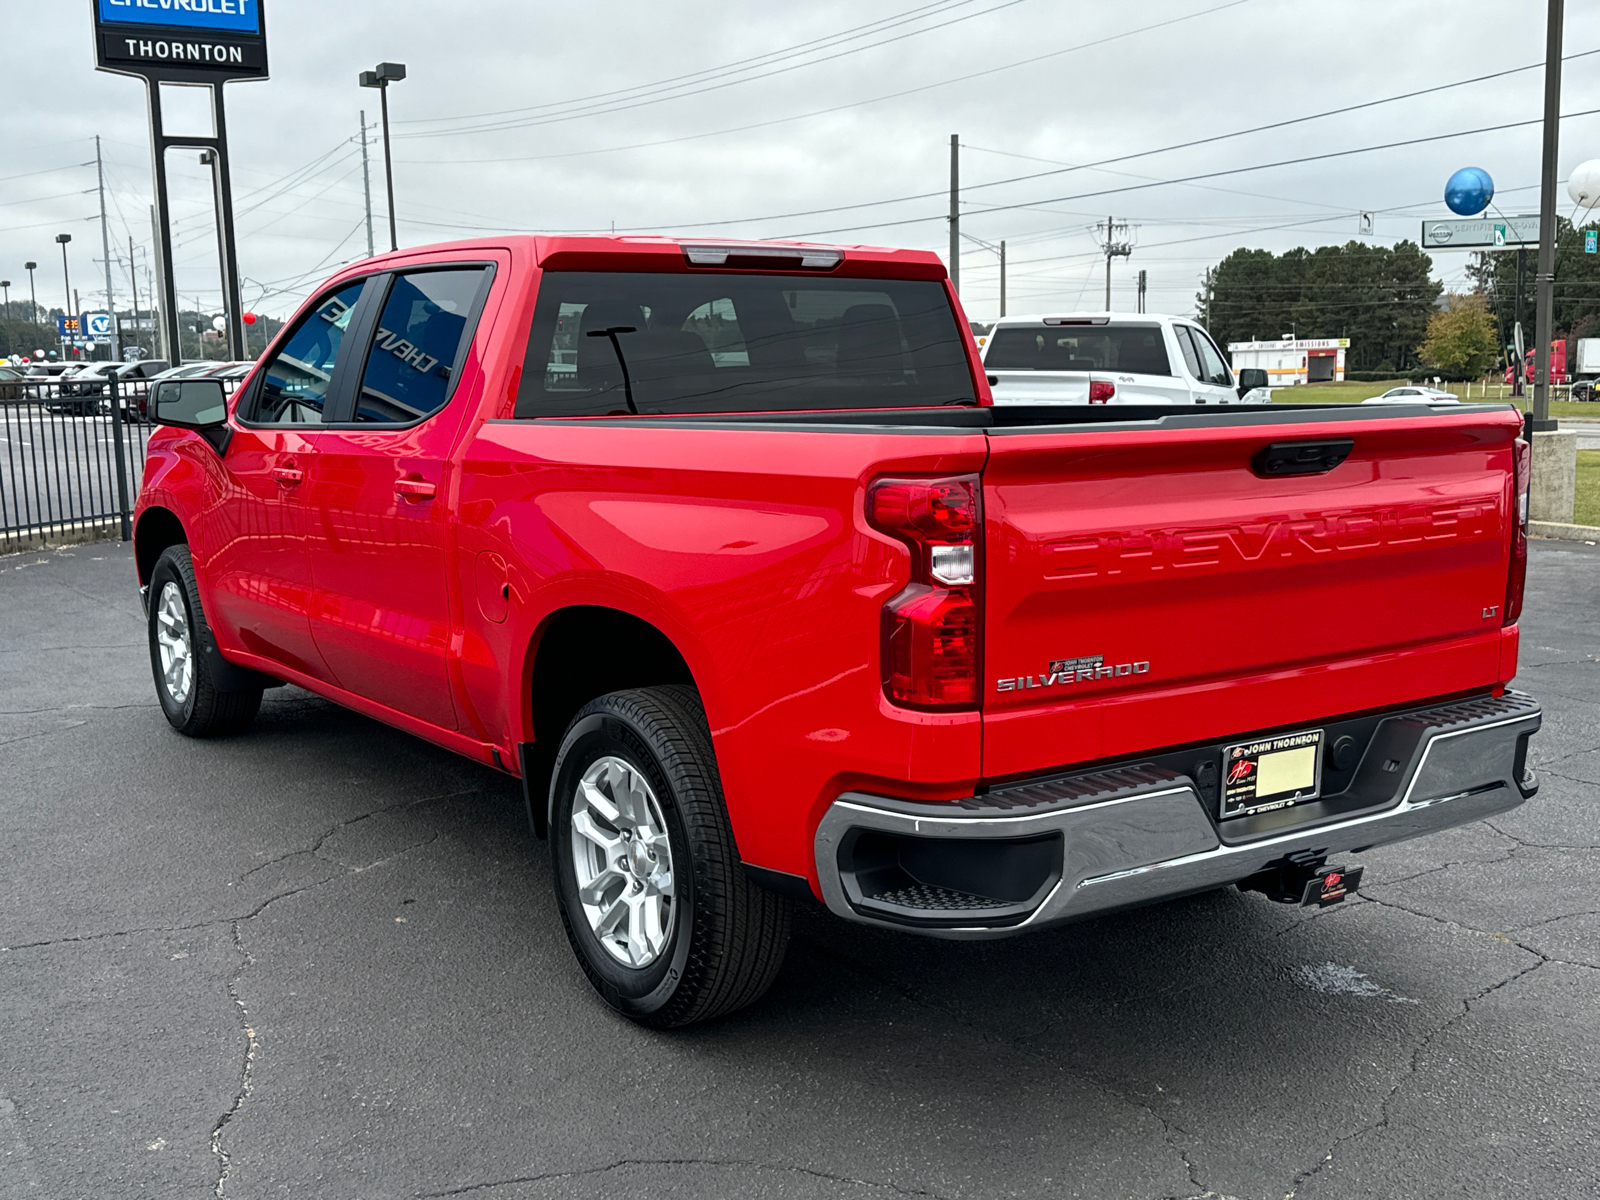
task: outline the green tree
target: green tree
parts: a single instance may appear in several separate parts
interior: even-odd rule
[[[1498,358],[1498,337],[1494,322],[1481,295],[1451,295],[1446,308],[1435,313],[1428,323],[1426,337],[1416,353],[1448,380],[1473,380],[1481,377]]]
[[[1219,343],[1277,338],[1291,332],[1302,338],[1349,337],[1348,370],[1401,370],[1416,363],[1415,347],[1422,341],[1442,287],[1431,278],[1431,259],[1413,242],[1403,241],[1390,248],[1352,240],[1342,246],[1324,246],[1313,251],[1299,248],[1277,255],[1265,250],[1237,249],[1207,274],[1208,289],[1199,297],[1200,316]]]
[[[1552,336],[1557,339],[1593,336],[1600,325],[1600,254],[1584,253],[1584,230],[1574,227],[1566,218],[1558,217],[1553,291]],[[1518,252],[1512,249],[1477,254],[1467,270],[1478,290],[1484,293],[1502,345],[1510,343],[1513,336]],[[1536,248],[1526,249],[1522,317],[1526,347],[1533,347],[1536,315],[1535,298]]]

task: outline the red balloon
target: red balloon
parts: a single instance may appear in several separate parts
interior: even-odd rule
[[[257,319],[256,314],[249,312],[244,312],[242,316],[243,323],[247,325],[251,325],[255,324]]]

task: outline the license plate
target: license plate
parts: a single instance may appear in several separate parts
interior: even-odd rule
[[[1220,819],[1227,819],[1283,808],[1314,799],[1319,795],[1324,730],[1315,730],[1277,736],[1229,746],[1223,751]]]

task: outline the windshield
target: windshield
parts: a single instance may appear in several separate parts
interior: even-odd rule
[[[985,367],[992,370],[1107,371],[1165,376],[1172,375],[1161,329],[1157,324],[1120,324],[1056,326],[1002,326],[994,331],[985,356]]]
[[[813,278],[745,273],[593,273],[548,271],[543,275],[515,414],[520,418],[621,413],[690,413],[905,407],[974,402],[974,389],[963,342],[942,284],[929,281]]]

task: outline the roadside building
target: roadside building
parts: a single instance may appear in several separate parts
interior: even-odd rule
[[[1228,348],[1234,372],[1251,367],[1267,371],[1269,386],[1277,387],[1311,383],[1341,381],[1345,380],[1345,363],[1350,339],[1298,339],[1290,337],[1276,340],[1229,343]]]

